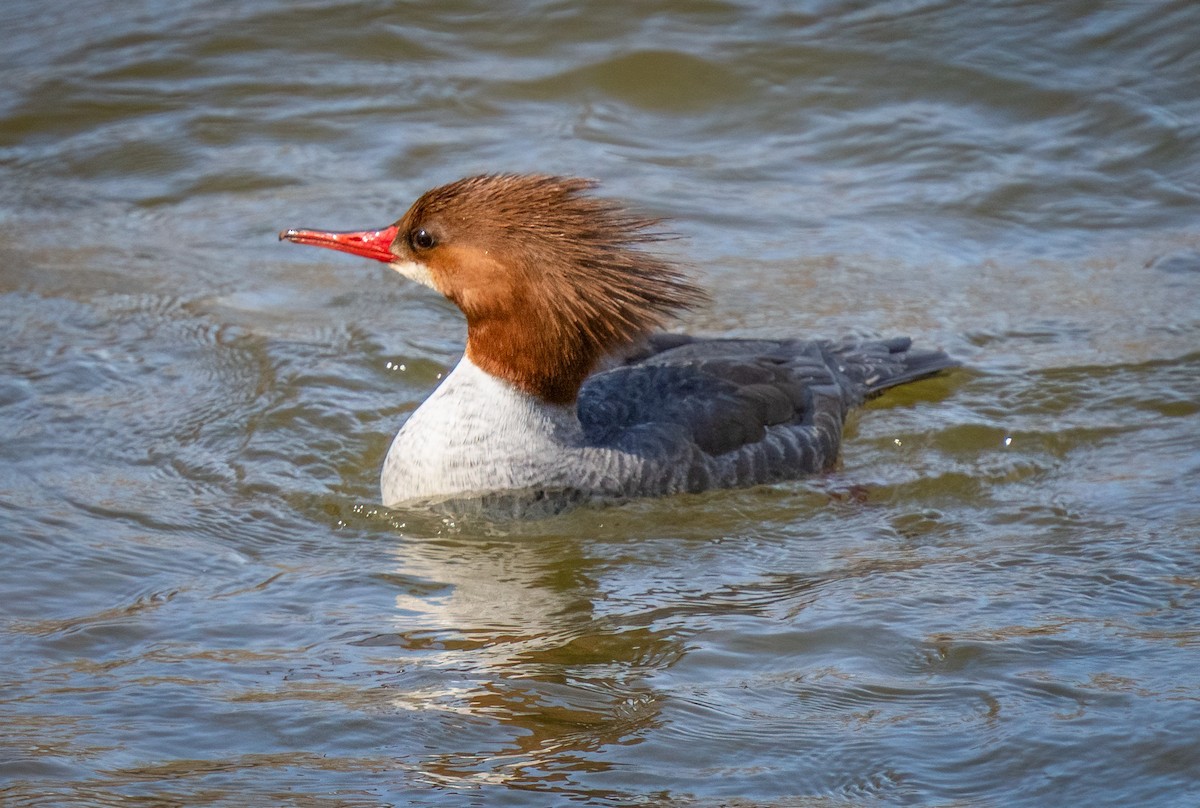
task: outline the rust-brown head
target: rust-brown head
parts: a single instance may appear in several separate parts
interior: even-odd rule
[[[471,177],[425,192],[395,225],[376,231],[337,233],[297,229],[281,232],[280,239],[335,249],[385,262],[403,275],[438,290],[462,310],[468,322],[467,355],[477,366],[550,403],[571,403],[583,381],[604,357],[662,326],[668,318],[705,300],[705,295],[676,265],[642,248],[665,237],[654,229],[659,221],[631,214],[618,203],[586,194],[596,184],[589,180],[539,175],[500,174]]]

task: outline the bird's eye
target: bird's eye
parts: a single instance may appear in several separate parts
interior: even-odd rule
[[[432,235],[424,228],[414,230],[410,233],[409,238],[411,244],[414,248],[422,250],[427,250],[431,248],[435,245],[436,241]]]

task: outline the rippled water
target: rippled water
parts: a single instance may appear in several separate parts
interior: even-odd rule
[[[0,804],[210,805],[1193,805],[1200,802],[1200,42],[1200,7],[1190,2],[591,3],[85,2],[63,5],[14,0],[0,43]],[[963,358],[966,369],[886,395],[854,421],[839,472],[797,483],[592,509],[529,524],[458,522],[377,508],[376,475],[392,433],[456,359],[464,329],[452,306],[367,262],[276,243],[282,226],[370,227],[388,223],[424,188],[481,170],[536,170],[592,176],[650,213],[668,215],[716,302],[684,325],[704,334],[910,334]]]

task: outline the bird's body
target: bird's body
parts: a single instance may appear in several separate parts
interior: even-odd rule
[[[941,351],[912,351],[909,339],[827,341],[702,339],[653,333],[666,317],[704,298],[677,268],[639,248],[656,237],[646,231],[654,222],[630,216],[617,205],[585,195],[589,182],[541,176],[491,175],[463,180],[428,192],[392,228],[354,233],[291,230],[280,237],[375,258],[448,296],[468,317],[468,345],[461,362],[397,433],[386,459],[380,484],[385,506],[494,500],[550,504],[661,495],[773,482],[827,469],[837,462],[846,414],[866,398],[889,387],[927,376],[957,364]]]

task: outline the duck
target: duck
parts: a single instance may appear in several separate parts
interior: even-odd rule
[[[688,271],[653,248],[667,237],[661,219],[645,216],[595,192],[596,181],[555,175],[495,173],[467,177],[426,191],[390,227],[349,232],[294,228],[280,232],[280,240],[335,250],[382,262],[400,275],[440,293],[460,310],[466,321],[466,345],[460,361],[398,430],[384,460],[380,481],[381,504],[391,509],[463,503],[563,507],[587,501],[615,501],[775,483],[831,470],[838,464],[846,418],[852,410],[888,389],[940,373],[960,364],[938,348],[914,349],[911,338],[755,339],[697,337],[664,331],[670,321],[710,300]]]

